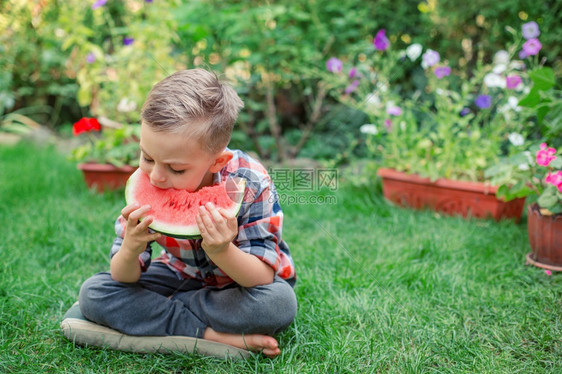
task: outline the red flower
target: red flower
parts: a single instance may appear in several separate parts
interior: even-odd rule
[[[73,136],[77,136],[83,132],[97,131],[101,131],[101,126],[96,118],[90,118],[82,117],[78,122],[74,123],[73,128]]]

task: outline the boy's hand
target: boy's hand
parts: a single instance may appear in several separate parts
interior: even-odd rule
[[[236,218],[228,213],[222,208],[217,208],[210,202],[199,208],[199,214],[195,217],[203,239],[202,246],[207,254],[215,254],[226,250],[238,233],[238,226]]]
[[[148,242],[158,239],[162,235],[159,233],[149,233],[148,226],[153,222],[153,218],[146,214],[152,209],[148,204],[140,207],[136,203],[125,207],[121,212],[122,216],[127,220],[125,234],[121,250],[125,249],[133,255],[138,256],[145,250]],[[145,218],[141,221],[138,221],[142,218]]]

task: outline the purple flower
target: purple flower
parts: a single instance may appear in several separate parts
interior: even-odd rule
[[[515,89],[522,81],[521,77],[517,75],[508,75],[506,78],[506,88],[509,89]]]
[[[357,70],[358,69],[354,67],[352,68],[351,68],[348,74],[349,78],[351,79],[357,76],[358,78],[359,76]]]
[[[145,0],[146,3],[151,3],[154,1],[152,0]]]
[[[532,21],[522,25],[522,34],[525,39],[531,39],[536,38],[540,35],[540,31],[537,23],[533,21]]]
[[[92,10],[94,10],[103,6],[107,3],[107,0],[98,0],[94,2],[94,3],[91,7]]]
[[[134,40],[134,38],[130,37],[124,37],[123,40],[123,45],[125,46],[129,46],[133,44]]]
[[[479,95],[475,100],[475,104],[481,109],[486,109],[490,107],[492,102],[491,96],[482,94],[483,95]]]
[[[342,61],[334,57],[331,57],[326,63],[326,67],[328,71],[334,73],[338,73],[342,71],[343,65]]]
[[[519,53],[519,57],[520,59],[524,59],[528,57],[527,52],[526,54],[525,50],[521,50]]]
[[[449,76],[451,72],[451,68],[448,66],[439,66],[435,68],[434,73],[438,79],[440,79],[446,76]]]
[[[354,80],[350,85],[346,87],[345,92],[345,94],[349,94],[356,90],[359,85],[360,81],[358,80]]]
[[[390,43],[388,39],[385,34],[386,33],[385,29],[380,29],[377,33],[374,39],[373,43],[376,49],[382,51],[384,51],[389,47]]]
[[[459,113],[461,117],[463,117],[470,113],[470,109],[466,107],[462,109],[460,113]]]
[[[423,54],[422,59],[422,67],[426,68],[429,67],[436,65],[440,60],[440,56],[438,52],[437,52],[433,50],[429,49]]]
[[[393,105],[394,106],[389,106],[386,111],[388,115],[399,116],[402,114],[402,110],[400,107]]]
[[[522,46],[523,50],[527,56],[530,56],[538,54],[538,53],[542,47],[542,45],[538,39],[534,38],[526,41]]]
[[[94,53],[92,52],[90,52],[86,57],[86,59],[87,63],[91,64],[95,62],[96,61],[96,57]]]

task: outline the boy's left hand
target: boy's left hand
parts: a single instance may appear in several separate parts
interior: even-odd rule
[[[200,230],[203,240],[201,245],[207,254],[215,254],[226,250],[238,233],[238,225],[236,217],[231,215],[221,208],[217,208],[210,202],[199,208],[199,213],[196,217],[196,221]]]

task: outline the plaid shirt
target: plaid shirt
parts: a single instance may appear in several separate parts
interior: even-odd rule
[[[238,235],[232,242],[241,250],[257,257],[273,268],[275,274],[288,281],[294,281],[296,277],[294,264],[288,246],[281,238],[283,215],[274,184],[263,165],[240,150],[232,150],[234,158],[218,173],[214,174],[214,183],[219,183],[229,177],[242,178],[246,180],[246,187],[244,196],[238,216]],[[208,286],[214,286],[221,288],[235,282],[211,261],[201,246],[202,239],[177,239],[163,235],[157,240],[158,244],[164,248],[160,257],[154,260],[165,263],[178,274],[178,278],[194,278],[202,281]],[[111,257],[120,250],[126,228],[126,220],[120,215],[115,222],[115,230],[117,235],[110,252]],[[138,257],[144,272],[150,265],[152,254],[152,248],[149,242],[145,251]]]

